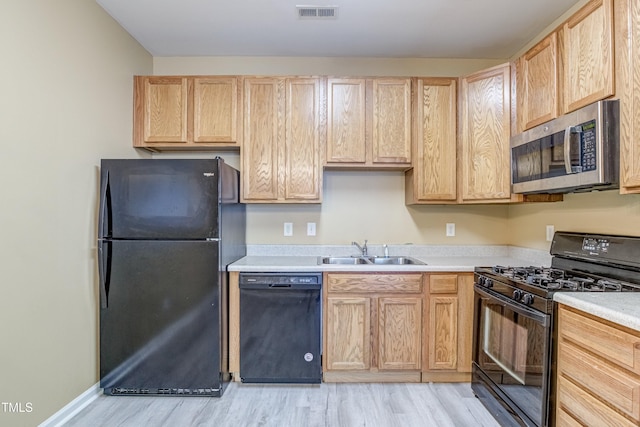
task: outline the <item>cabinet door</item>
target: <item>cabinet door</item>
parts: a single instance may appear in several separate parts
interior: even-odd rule
[[[238,106],[237,97],[237,77],[203,77],[194,79],[193,89],[194,127],[193,134],[194,142],[237,142],[237,110]]]
[[[563,41],[562,51],[563,101],[563,113],[569,112],[614,94],[613,22],[613,13],[612,0],[593,0],[583,7],[566,22],[561,30]]]
[[[278,78],[246,78],[244,92],[245,97],[244,108],[244,146],[242,152],[243,176],[243,199],[248,200],[276,200],[278,196],[278,147],[283,133],[278,118],[278,113],[282,99]]]
[[[378,304],[379,327],[378,332],[379,347],[378,368],[388,370],[421,369],[421,361],[422,301],[421,297],[405,298],[381,297]]]
[[[365,152],[366,134],[366,110],[365,105],[366,83],[364,79],[336,79],[332,78],[327,81],[328,88],[327,95],[328,108],[327,151],[326,163],[364,163],[366,159]]]
[[[640,90],[640,4],[634,0],[626,0],[615,3],[615,46],[616,52],[615,59],[616,75],[615,73],[616,95],[620,100],[620,193],[640,193],[640,98],[638,94]]]
[[[370,322],[371,312],[370,299],[365,297],[344,298],[340,297],[328,297],[326,311],[326,335],[325,352],[326,362],[325,366],[327,370],[369,370],[371,358],[371,337]]]
[[[322,178],[321,177],[322,168],[320,158],[320,84],[319,79],[287,79],[286,88],[286,108],[285,115],[286,119],[285,154],[284,161],[285,165],[285,182],[284,197],[288,200],[300,199],[305,200],[320,200]]]
[[[526,53],[516,62],[517,100],[517,109],[518,131],[521,132],[557,117],[558,113],[557,70],[557,33],[553,32],[548,36]]]
[[[456,130],[457,122],[457,104],[456,81],[452,79],[416,79],[415,86],[416,95],[414,104],[415,118],[414,126],[415,130],[413,170],[407,173],[407,188],[412,190],[407,198],[408,203],[416,203],[432,201],[455,201],[457,197],[456,181],[457,177],[457,134]]]
[[[444,369],[449,370],[456,369],[457,365],[457,351],[458,343],[457,330],[458,300],[457,296],[437,296],[431,295],[429,301],[430,324],[429,333],[429,369]]]
[[[457,371],[463,373],[472,373],[473,333],[474,299],[474,276],[471,272],[464,274],[459,274],[457,279],[458,287],[458,310],[457,327],[458,335],[458,360]]]
[[[461,146],[462,152],[461,167],[461,197],[463,202],[486,201],[497,200],[510,201],[511,172],[510,147],[510,64],[504,64],[463,78],[461,84],[461,129]]]
[[[373,116],[372,121],[373,126],[372,145],[372,163],[411,163],[411,79],[374,79],[372,85]]]
[[[188,90],[187,79],[182,77],[144,77],[143,94],[141,98],[143,105],[143,142],[157,142],[184,143],[188,142],[188,125],[187,121],[188,105]]]

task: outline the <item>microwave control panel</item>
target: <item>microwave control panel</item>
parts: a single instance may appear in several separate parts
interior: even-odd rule
[[[580,136],[581,142],[580,146],[581,170],[583,172],[596,170],[597,166],[596,157],[596,124],[595,119],[582,124],[577,128],[582,129]]]

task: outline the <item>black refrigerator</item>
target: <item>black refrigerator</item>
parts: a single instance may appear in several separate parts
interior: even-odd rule
[[[245,207],[239,200],[239,173],[220,158],[195,160],[173,159],[101,160],[101,174],[98,243],[100,301],[100,385],[106,395],[176,395],[221,396],[229,379],[228,358],[228,265],[246,254],[245,235],[246,222]]]

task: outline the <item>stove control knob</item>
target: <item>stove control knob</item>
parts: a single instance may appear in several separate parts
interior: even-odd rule
[[[477,284],[481,286],[484,286],[485,280],[487,280],[483,277],[478,277]]]
[[[522,302],[526,305],[528,306],[533,304],[534,300],[534,296],[532,294],[528,294],[528,293],[524,295]]]
[[[513,291],[513,299],[517,301],[520,301],[523,296],[523,291],[519,289],[517,289]]]
[[[492,288],[493,286],[493,280],[488,278],[485,281],[484,286],[486,286],[488,288]]]

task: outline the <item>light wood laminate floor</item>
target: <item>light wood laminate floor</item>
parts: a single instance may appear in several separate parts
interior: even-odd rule
[[[221,398],[186,397],[106,396],[102,395],[68,422],[65,426],[205,426],[318,427],[322,426],[341,427],[361,426],[390,427],[435,426],[439,427],[454,426],[499,426],[472,392],[469,383],[449,384],[435,383],[413,384],[347,384],[323,383],[319,385],[266,385],[231,383]]]

